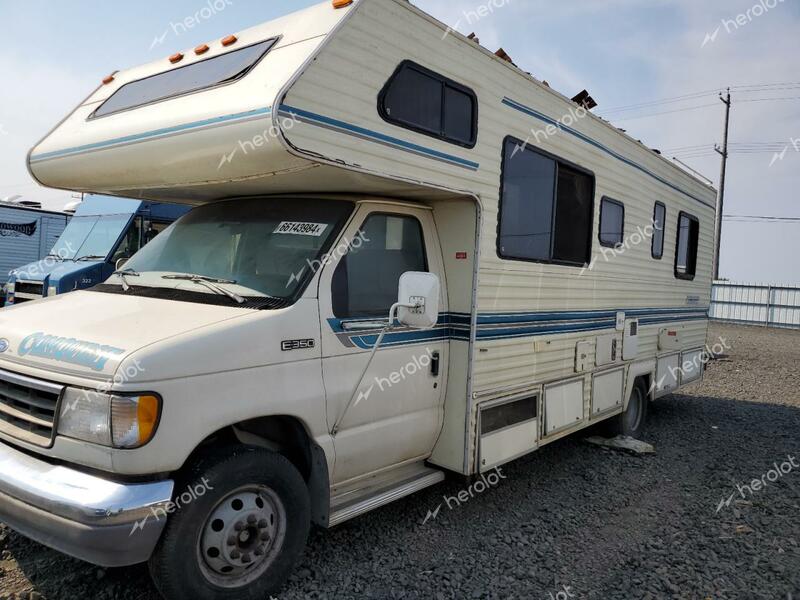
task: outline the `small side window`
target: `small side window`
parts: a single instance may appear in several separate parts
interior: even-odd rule
[[[696,273],[697,259],[699,240],[699,220],[695,217],[686,213],[681,212],[679,216],[678,225],[678,235],[676,251],[675,270],[675,274],[676,278],[688,280],[694,280]]]
[[[477,135],[478,102],[475,93],[469,88],[410,61],[404,61],[397,70],[381,92],[378,102],[379,113],[387,122],[455,144],[471,148],[475,146]]]
[[[333,277],[332,288],[333,313],[338,318],[375,317],[386,317],[391,306],[397,301],[399,280],[404,273],[411,271],[428,272],[422,225],[416,218],[404,215],[375,214],[369,216],[354,239],[361,240],[357,248],[355,243],[340,262]]]
[[[624,227],[625,209],[623,203],[604,197],[601,203],[600,226],[599,240],[602,246],[615,248],[623,245],[624,235]]]
[[[666,212],[666,206],[660,202],[656,202],[654,210],[653,222],[652,253],[653,259],[661,260],[663,256],[665,232]]]

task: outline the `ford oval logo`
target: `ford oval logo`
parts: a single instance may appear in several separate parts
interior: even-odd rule
[[[9,344],[8,340],[4,339],[0,339],[0,353],[3,353],[8,350],[9,346]]]

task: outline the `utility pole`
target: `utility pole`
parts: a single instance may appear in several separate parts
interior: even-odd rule
[[[722,159],[720,182],[716,208],[716,212],[714,248],[714,281],[719,280],[720,276],[720,255],[724,204],[724,200],[728,154],[728,146],[730,119],[730,115],[732,103],[729,87],[725,98],[720,92],[720,99],[726,106],[724,135],[722,149],[715,145],[715,151],[721,155]]]

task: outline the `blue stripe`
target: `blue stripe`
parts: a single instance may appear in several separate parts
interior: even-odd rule
[[[710,208],[714,208],[714,205],[710,204],[673,184],[639,164],[614,151],[591,138],[531,108],[505,97],[502,102],[506,105],[514,109],[552,125],[605,152],[613,157],[646,174],[674,190]]]
[[[350,132],[389,144],[400,148],[458,164],[475,171],[479,170],[480,164],[429,148],[415,144],[368,129],[287,105],[281,105],[281,111],[289,115],[294,115]]]
[[[217,117],[175,126],[122,137],[86,145],[31,156],[31,162],[39,161],[62,156],[106,148],[120,144],[137,142],[169,134],[178,133],[237,120],[261,116],[267,116],[271,114],[271,108],[263,108],[225,116]]]
[[[485,313],[478,316],[477,340],[482,341],[615,329],[617,312],[625,312],[626,317],[639,317],[641,325],[661,324],[702,320],[708,320],[707,308],[679,308],[638,309],[536,313]],[[465,313],[441,313],[437,327],[431,330],[387,333],[383,341],[387,347],[417,344],[435,340],[439,341],[447,339],[469,342],[471,329],[471,316]],[[360,334],[356,331],[349,336],[352,343],[362,349],[371,349],[378,336],[375,332]],[[339,319],[329,319],[329,325],[336,334],[346,334]],[[358,321],[348,320],[349,324]],[[375,319],[364,319],[371,322]]]

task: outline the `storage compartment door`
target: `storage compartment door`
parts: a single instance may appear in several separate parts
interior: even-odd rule
[[[610,372],[597,374],[593,377],[592,396],[592,419],[612,410],[623,406],[624,384],[624,369],[620,369]]]
[[[482,407],[479,413],[480,449],[480,471],[483,472],[510,461],[537,448],[539,435],[538,418],[539,393],[522,398],[488,403]]]
[[[664,395],[669,393],[678,388],[680,381],[680,354],[677,354],[659,358],[657,364],[656,387],[656,395]]]
[[[584,379],[545,386],[545,421],[546,435],[548,436],[576,425],[584,420]]]

